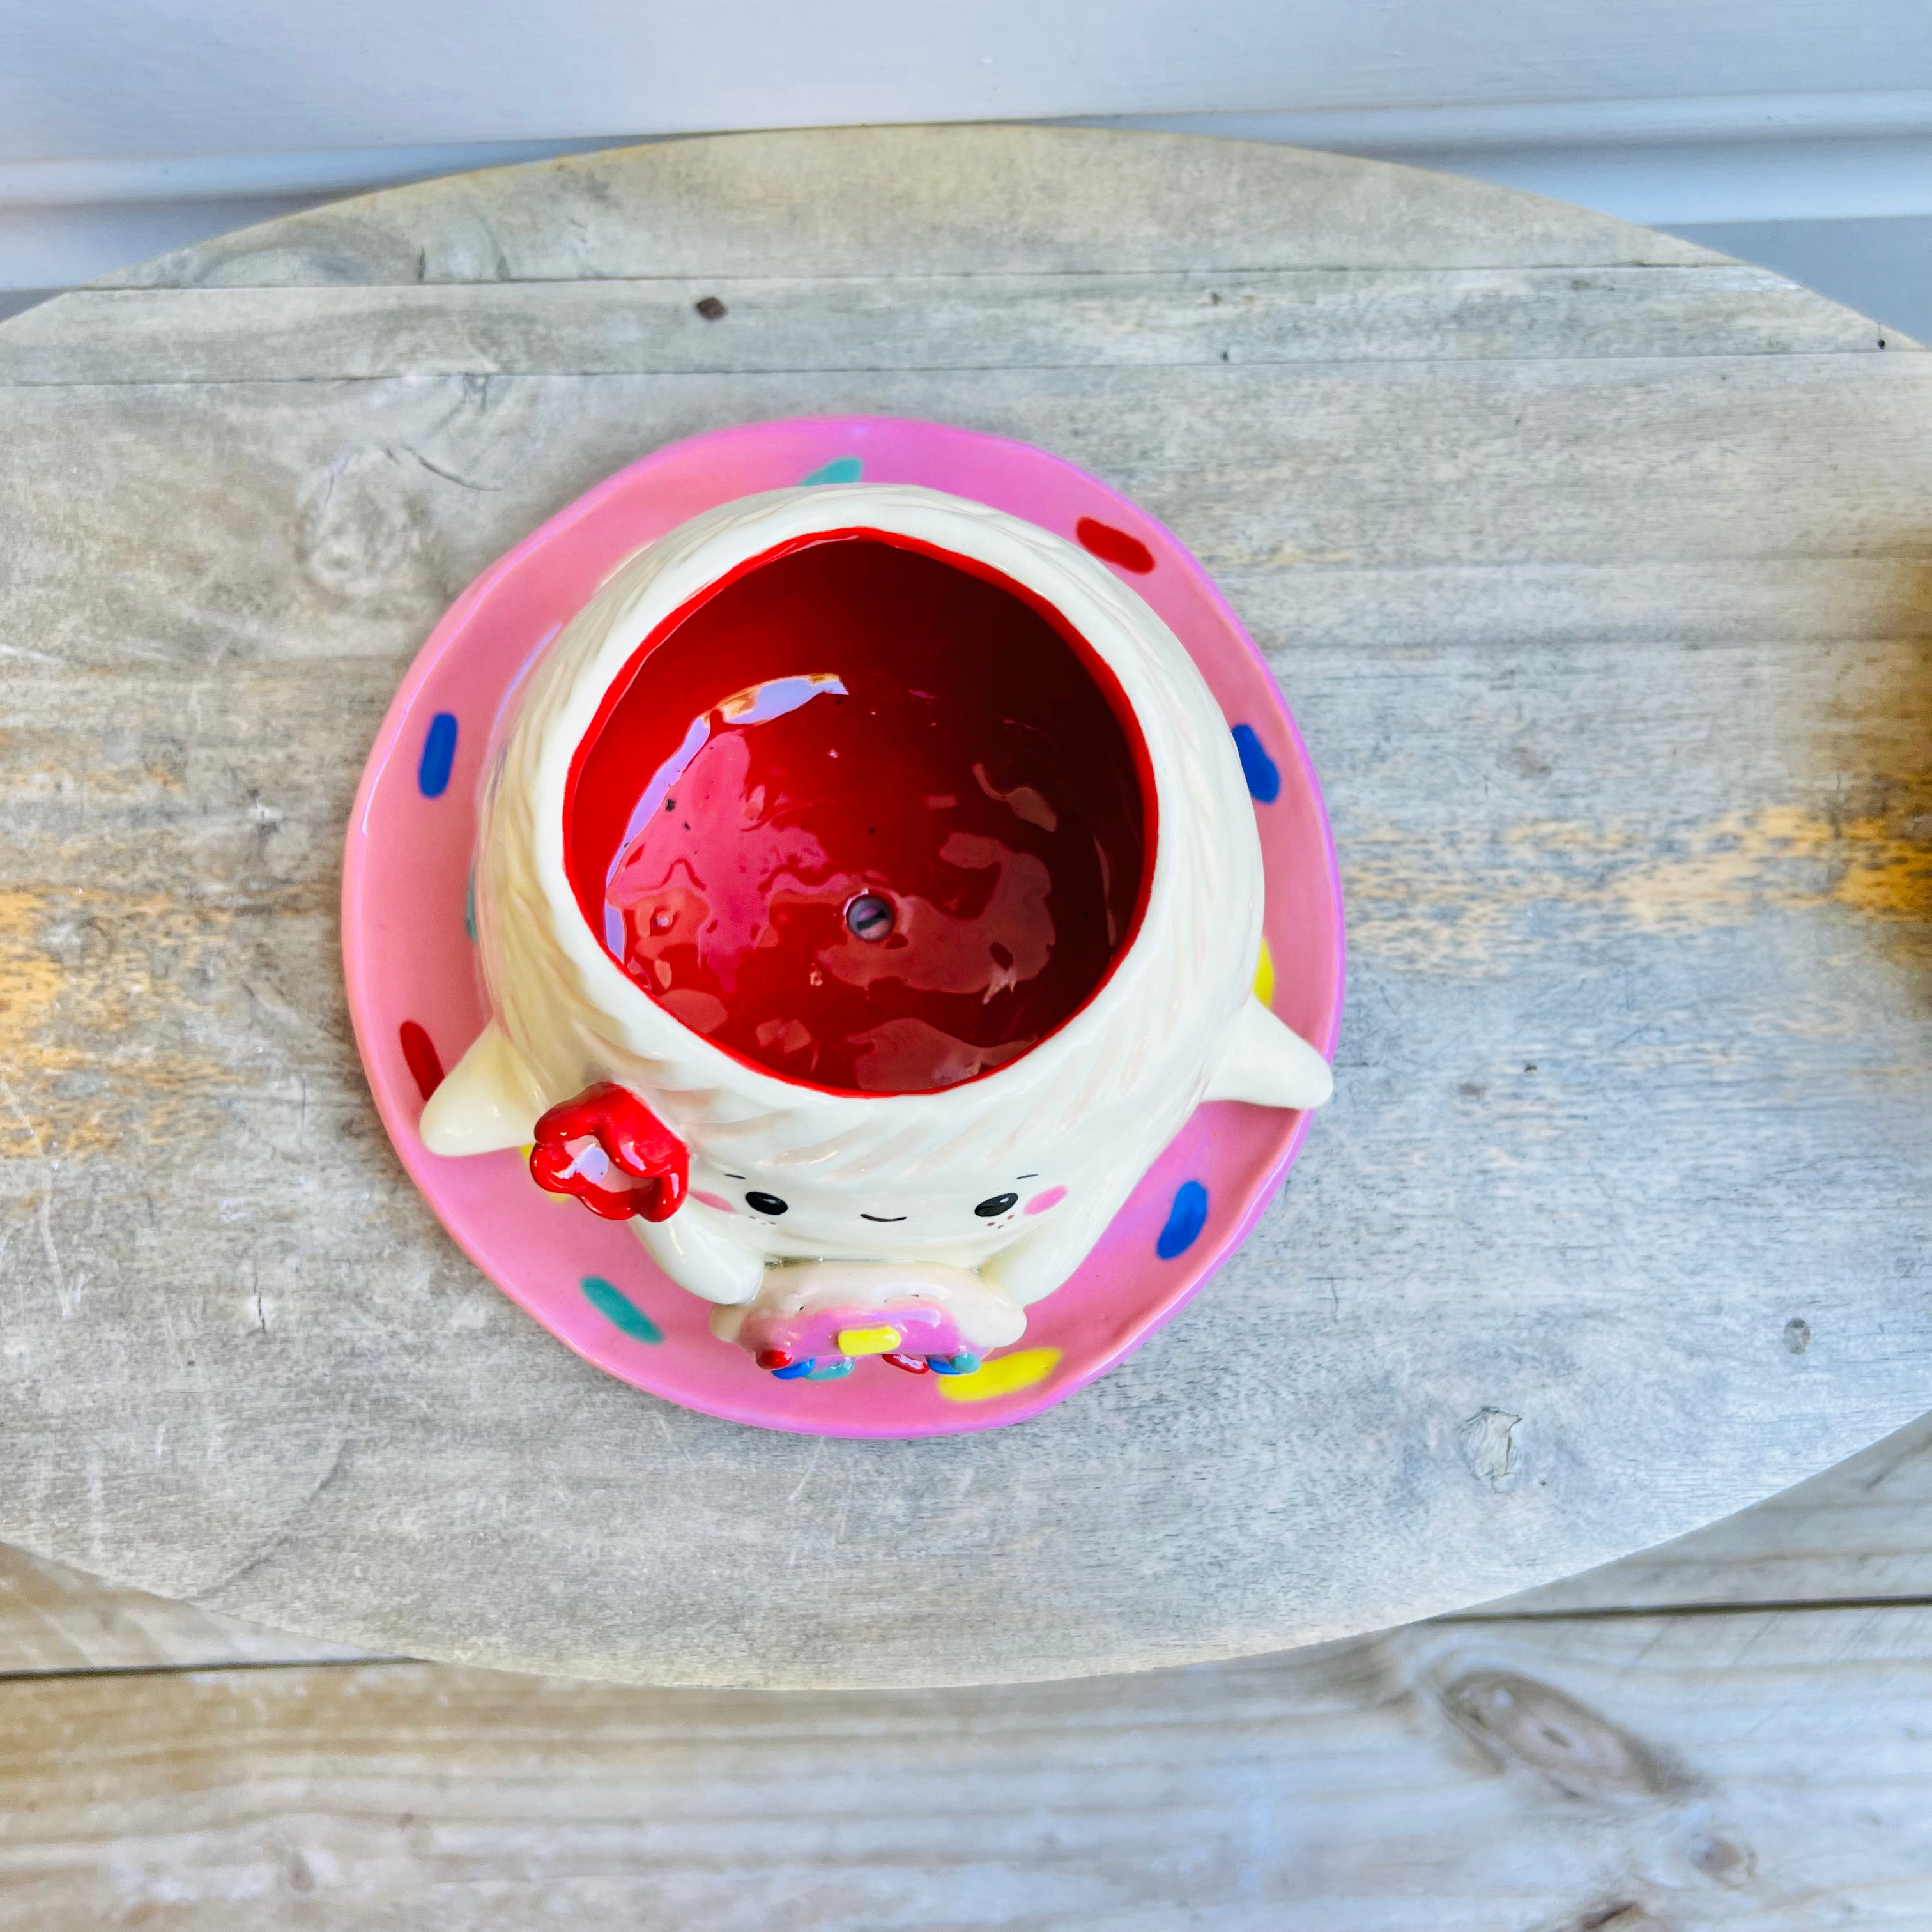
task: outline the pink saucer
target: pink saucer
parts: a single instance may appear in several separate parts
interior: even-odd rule
[[[733,498],[802,483],[866,481],[920,484],[993,506],[1085,545],[1156,610],[1186,646],[1231,722],[1255,801],[1263,846],[1274,1009],[1305,1037],[1332,1053],[1342,998],[1344,933],[1337,868],[1318,785],[1300,739],[1260,656],[1206,574],[1166,528],[1090,475],[1029,445],[911,419],[832,416],[746,424],[679,442],[624,469],[569,506],[481,574],[440,621],[401,683],[367,764],[347,836],[343,901],[345,975],[359,1048],[382,1120],[407,1171],[458,1244],[508,1295],[571,1348],[620,1380],[689,1408],[759,1427],[848,1437],[913,1437],[978,1430],[1036,1415],[1114,1366],[1184,1303],[1246,1234],[1287,1173],[1306,1132],[1306,1116],[1228,1102],[1201,1107],[1149,1172],[1076,1276],[1029,1311],[1027,1336],[972,1376],[910,1375],[866,1358],[838,1380],[777,1379],[709,1331],[706,1306],[662,1276],[630,1231],[538,1189],[516,1152],[452,1160],[428,1154],[415,1131],[426,1094],[480,1031],[486,1019],[468,927],[475,796],[506,699],[540,650],[626,556],[689,518]]]

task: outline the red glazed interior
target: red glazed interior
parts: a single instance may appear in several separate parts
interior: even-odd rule
[[[1146,748],[1113,674],[1052,607],[983,565],[881,532],[844,530],[802,539],[744,564],[657,628],[614,682],[573,762],[565,808],[566,863],[584,916],[627,974],[686,1025],[764,1070],[823,1089],[878,1094],[932,1090],[980,1076],[1014,1060],[1070,1018],[1098,989],[1132,938],[1144,905],[1156,826]]]

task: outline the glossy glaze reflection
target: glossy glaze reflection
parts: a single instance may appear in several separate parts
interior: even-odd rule
[[[983,568],[860,532],[837,532],[756,561],[647,638],[579,752],[566,809],[567,862],[580,906],[614,959],[682,1024],[769,1070],[819,1088],[876,1094],[928,1091],[976,1078],[1022,1054],[1076,1011],[1103,981],[1136,921],[1152,830],[1141,748],[1106,668],[1046,610]]]

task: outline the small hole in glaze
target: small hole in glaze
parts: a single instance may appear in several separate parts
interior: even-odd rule
[[[886,939],[893,930],[895,915],[890,902],[876,894],[862,894],[851,899],[845,910],[845,924],[853,935],[866,944],[879,944]]]

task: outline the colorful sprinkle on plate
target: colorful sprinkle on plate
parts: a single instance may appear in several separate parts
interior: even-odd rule
[[[1207,1190],[1198,1180],[1184,1181],[1177,1191],[1168,1219],[1156,1243],[1156,1253],[1162,1260],[1171,1260],[1185,1252],[1198,1239],[1205,1224],[1209,1198]]]
[[[426,734],[418,770],[418,788],[424,798],[440,798],[448,788],[452,772],[458,732],[458,720],[453,713],[445,711],[434,713]]]
[[[662,1329],[611,1282],[598,1275],[584,1276],[579,1284],[586,1299],[617,1328],[639,1341],[656,1345],[665,1340]]]
[[[1090,517],[1082,517],[1076,525],[1076,536],[1081,545],[1101,560],[1136,574],[1149,574],[1155,568],[1155,560],[1148,546],[1128,532]]]
[[[1276,984],[1276,977],[1274,957],[1264,938],[1261,944],[1252,986],[1252,994],[1262,1004],[1271,1007]]]
[[[1245,778],[1252,796],[1258,802],[1269,805],[1278,798],[1282,787],[1280,770],[1263,747],[1252,728],[1244,723],[1234,725],[1232,733]]]
[[[444,1077],[444,1070],[434,1043],[425,1029],[412,1019],[401,1022],[398,1032],[403,1056],[425,1106],[440,1086]]]
[[[977,1402],[1018,1392],[1043,1382],[1060,1361],[1062,1352],[1054,1347],[1023,1348],[990,1360],[969,1372],[955,1372],[945,1376],[937,1384],[943,1398],[956,1402]]]

